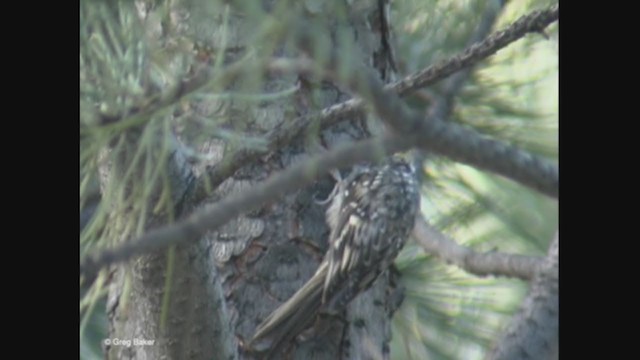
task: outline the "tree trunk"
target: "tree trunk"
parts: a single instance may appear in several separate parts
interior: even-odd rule
[[[333,187],[333,180],[328,175],[310,187],[234,220],[195,243],[144,256],[114,268],[108,298],[109,338],[153,341],[153,346],[125,346],[113,343],[107,347],[109,358],[120,359],[228,359],[250,357],[241,346],[251,337],[258,324],[311,277],[328,247],[327,240],[329,232],[324,215],[325,207],[313,200],[326,197]],[[328,147],[369,136],[377,130],[371,119],[354,118],[317,133],[311,133],[283,148],[274,150],[227,179],[202,203],[194,203],[189,196],[193,183],[200,181],[206,165],[214,165],[235,146],[232,141],[212,139],[197,143],[198,129],[179,126],[175,134],[181,143],[192,146],[213,161],[187,164],[178,141],[168,161],[172,199],[176,216],[182,216],[231,194],[241,192],[295,162],[304,161],[307,153],[318,151],[313,145],[319,141]],[[221,91],[255,92],[275,92],[297,86],[296,95],[258,103],[235,99],[190,101],[186,116],[217,120],[220,126],[256,136],[261,136],[292,119],[347,99],[348,95],[331,84],[297,76],[271,77],[258,81],[249,73]],[[287,349],[285,358],[302,359],[355,359],[388,358],[391,316],[399,304],[393,275],[387,272],[375,282],[374,286],[351,303],[342,319],[333,321],[330,332],[304,342],[294,341]],[[316,24],[336,48],[357,46],[363,62],[374,68],[387,81],[392,71],[392,59],[387,39],[386,1],[362,0],[349,2],[293,2],[290,11],[300,20]],[[225,54],[225,63],[233,63],[259,44],[251,43],[260,27],[248,9],[238,6],[200,0],[175,1],[173,18],[185,36],[214,49],[212,54]],[[119,160],[103,169],[105,183],[132,163],[132,154],[124,154]],[[283,35],[281,41],[274,46],[272,56],[298,57],[298,52],[288,46]],[[169,221],[170,214],[149,214],[146,230]],[[274,2],[264,0],[262,5],[273,17],[288,21]],[[152,27],[153,9],[143,15],[147,30]],[[130,131],[128,141],[135,147],[135,135]],[[125,211],[113,215],[126,218]]]

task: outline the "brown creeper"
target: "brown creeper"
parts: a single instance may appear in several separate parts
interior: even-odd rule
[[[361,293],[368,289],[377,277],[390,266],[405,243],[412,229],[419,202],[419,194],[413,168],[399,156],[394,156],[375,166],[357,166],[346,179],[337,183],[332,196],[332,201],[326,213],[327,221],[330,228],[330,248],[316,272],[307,283],[260,324],[249,346],[257,352],[268,351],[268,357],[277,354],[281,347],[293,339],[311,325],[315,317],[320,313],[335,314],[345,309],[348,303]]]

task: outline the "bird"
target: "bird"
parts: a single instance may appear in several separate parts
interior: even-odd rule
[[[329,248],[313,276],[290,298],[273,311],[257,328],[249,343],[249,348],[255,353],[262,354],[265,359],[277,356],[287,344],[311,327],[318,324],[319,315],[325,314],[332,315],[340,314],[353,299],[369,288],[382,272],[390,266],[406,242],[413,228],[420,198],[415,169],[402,155],[393,155],[380,162],[355,166],[349,175],[343,180],[335,170],[336,185],[326,202],[330,204],[326,211],[326,221],[330,229]]]

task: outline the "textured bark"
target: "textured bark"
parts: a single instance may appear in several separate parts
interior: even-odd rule
[[[229,359],[237,357],[237,350],[234,345],[228,312],[215,266],[209,254],[210,246],[203,241],[145,255],[125,264],[115,266],[111,269],[107,304],[108,326],[110,343],[104,343],[106,359],[210,359],[214,352],[218,358]],[[156,119],[140,126],[129,127],[103,153],[103,163],[100,169],[101,185],[105,194],[110,194],[104,190],[113,185],[125,187],[125,196],[133,196],[134,189],[139,189],[145,180],[145,166],[160,166],[164,169],[162,180],[154,184],[143,184],[142,187],[152,187],[147,201],[147,209],[144,214],[144,232],[168,223],[173,214],[180,216],[181,212],[193,210],[193,205],[184,202],[194,178],[193,168],[186,159],[175,134],[166,134],[164,127],[154,125],[170,119]],[[128,206],[111,209],[107,229],[118,244],[134,238],[132,228],[138,225],[130,219],[141,217],[141,212]],[[142,167],[136,156],[146,138],[145,153],[148,158]],[[122,2],[120,7],[114,5],[114,11],[133,11],[133,3]],[[165,207],[157,206],[167,188],[170,194],[169,205]],[[144,15],[141,23],[150,34],[156,30]],[[168,136],[172,137],[168,145],[164,140]]]
[[[559,346],[559,237],[557,234],[550,247],[547,257],[538,272],[531,286],[528,296],[524,301],[520,310],[513,318],[503,337],[488,357],[488,359],[557,359]]]
[[[105,351],[109,359],[157,359],[161,358],[192,359],[208,358],[214,350],[225,358],[232,358],[236,350],[231,347],[229,322],[219,280],[215,272],[215,268],[207,254],[206,243],[197,243],[147,255],[125,265],[115,267],[111,276],[107,306],[111,344],[106,344]],[[188,187],[192,174],[180,152],[174,148],[167,164],[168,176],[173,197],[171,202],[177,208]],[[124,150],[102,169],[104,187],[111,181],[121,179],[131,164],[133,151]],[[113,233],[123,233],[121,241],[126,241],[127,230],[117,227],[129,215],[127,211],[112,213]],[[146,227],[150,229],[167,221],[168,215],[164,213],[156,214],[149,212]],[[127,146],[132,148],[137,145],[137,129],[123,135]],[[166,311],[166,322],[162,325],[163,302],[165,298],[169,299]],[[145,345],[135,344],[136,341],[151,341]],[[157,196],[151,196],[150,203],[157,201]],[[173,260],[167,259],[170,253]],[[166,268],[172,263],[171,269]]]
[[[143,256],[113,269],[108,297],[109,339],[143,339],[155,341],[152,346],[106,346],[108,357],[116,359],[227,359],[250,357],[242,351],[242,341],[252,335],[258,323],[311,277],[327,248],[328,229],[324,216],[325,208],[313,200],[327,196],[333,185],[333,180],[327,176],[308,189],[288,195],[280,201],[240,217],[206,236],[197,243]],[[331,332],[304,342],[294,342],[287,351],[293,359],[387,358],[390,338],[390,318],[397,305],[392,276],[384,273],[372,288],[352,303],[342,319],[334,321]],[[221,126],[260,136],[290,120],[347,99],[347,95],[333,85],[293,76],[263,79],[258,90],[269,92],[277,91],[301,84],[296,96],[259,105],[236,100],[202,101],[193,103],[189,110],[202,118],[228,119]],[[349,8],[345,3],[305,2],[300,13],[329,33],[335,47],[359,48],[363,63],[374,67],[386,79],[392,71],[388,46],[383,34],[387,25],[381,18],[384,1],[354,1]],[[257,184],[273,173],[305,158],[310,148],[303,138],[286,147],[267,154],[227,179],[201,204],[186,203],[192,178],[205,172],[204,166],[216,164],[232,145],[217,139],[197,144],[197,150],[211,160],[193,165],[185,164],[178,145],[169,164],[176,211],[184,214]],[[226,62],[232,62],[242,55],[259,26],[246,16],[246,12],[233,6],[227,7],[208,1],[185,0],[175,2],[174,12],[185,36],[219,50],[224,40]],[[366,137],[377,131],[368,119],[358,116],[322,131],[321,140],[330,147],[343,142]],[[118,176],[131,162],[130,153],[102,169],[104,184]],[[253,86],[251,77],[240,77],[227,90],[244,90]],[[190,144],[198,129],[183,128],[176,134],[182,143]],[[167,214],[154,214],[145,226],[147,230],[166,222]],[[274,56],[288,55],[283,44],[278,44]],[[136,143],[136,134],[131,132],[129,141],[133,149]],[[268,9],[274,4],[265,0],[262,7]],[[163,312],[163,300],[168,298],[168,308]],[[348,14],[338,21],[336,13]],[[223,16],[228,10],[227,27]],[[166,314],[166,321],[162,324],[162,314]],[[126,213],[112,215],[126,217]]]

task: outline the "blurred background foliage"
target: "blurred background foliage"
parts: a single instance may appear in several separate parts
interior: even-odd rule
[[[402,280],[407,291],[405,301],[395,317],[391,359],[481,359],[526,296],[527,284],[522,281],[502,278],[480,278],[443,263],[425,254],[417,244],[406,247],[397,263],[403,274]],[[449,120],[466,124],[488,135],[511,143],[557,162],[558,154],[558,24],[547,29],[548,41],[541,35],[530,35],[510,45],[474,68],[457,94]],[[558,226],[558,205],[556,201],[507,180],[440,158],[430,158],[425,167],[426,179],[423,190],[423,212],[432,224],[461,243],[480,251],[496,251],[543,256]],[[501,29],[528,12],[554,4],[550,1],[434,1],[406,0],[394,2],[392,14],[397,46],[397,55],[404,73],[413,72],[463,50],[493,6],[498,12],[492,31]],[[443,82],[422,92],[424,96],[410,96],[408,100],[413,106],[427,110],[447,82]]]
[[[80,176],[80,210],[92,205],[99,191],[98,172],[101,148],[118,140],[124,129],[147,122],[139,141],[138,172],[152,183],[164,181],[161,170],[167,154],[153,150],[152,135],[175,127],[180,131],[180,113],[194,103],[181,102],[154,109],[152,114],[144,114],[145,106],[159,89],[169,89],[189,72],[196,57],[207,56],[206,52],[194,52],[198,42],[175,35],[170,26],[150,26],[154,22],[166,25],[170,16],[179,16],[170,11],[172,1],[139,1],[131,11],[110,11],[106,3],[83,0],[81,4],[80,38]],[[407,296],[394,318],[391,359],[477,359],[482,357],[520,304],[528,285],[522,281],[502,278],[480,278],[443,263],[425,253],[412,241],[397,260]],[[558,23],[547,29],[548,41],[541,35],[530,35],[512,44],[473,69],[455,95],[453,107],[448,120],[466,124],[490,136],[498,138],[555,161],[558,156]],[[498,251],[543,256],[558,224],[558,202],[503,179],[439,157],[428,157],[424,170],[422,211],[432,224],[461,243],[480,251]],[[497,16],[489,21],[491,32],[500,29],[530,11],[551,5],[554,1],[532,0],[497,1],[493,0],[394,0],[391,9],[394,42],[400,78],[463,50],[491,11]],[[80,355],[82,359],[102,359],[101,341],[107,337],[104,289],[95,285],[89,289],[81,288],[81,314]],[[113,204],[96,206],[93,218],[81,232],[81,256],[99,244],[105,237],[106,208],[139,208],[151,186],[137,188],[102,189]],[[260,139],[236,129],[217,124],[211,129],[199,129],[193,133],[260,145]],[[443,82],[406,98],[413,107],[427,112],[443,92],[447,83]],[[144,28],[131,16],[146,9],[140,4],[155,4],[154,18]],[[117,227],[132,233],[141,233],[144,216],[131,216],[128,223]],[[123,121],[108,126],[94,127],[98,117],[123,117]],[[247,4],[247,14],[259,20],[261,12]],[[91,35],[96,27],[102,27],[109,40]],[[254,105],[265,98],[257,97],[243,97]],[[213,66],[223,66],[222,57],[215,57]],[[168,206],[169,202],[158,199],[157,208]],[[223,90],[221,83],[212,81],[209,86]],[[265,36],[256,34],[255,39],[263,42]],[[207,91],[194,92],[194,99]]]

